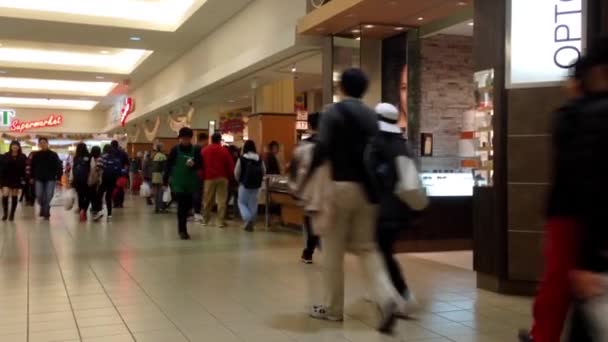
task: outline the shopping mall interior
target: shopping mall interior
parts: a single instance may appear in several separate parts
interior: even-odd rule
[[[533,297],[543,271],[544,206],[551,179],[551,113],[564,102],[563,84],[571,64],[593,39],[608,31],[608,2],[601,0],[427,0],[17,0],[0,0],[0,153],[8,152],[12,141],[18,141],[26,155],[40,151],[39,138],[46,138],[65,168],[51,203],[50,221],[40,219],[36,208],[19,203],[14,221],[0,223],[0,341],[268,342],[467,341],[515,341],[519,330],[531,327]],[[349,68],[361,68],[369,78],[369,88],[362,101],[370,107],[385,101],[399,110],[398,124],[414,153],[430,205],[401,229],[394,251],[418,305],[407,320],[398,320],[391,336],[376,332],[378,314],[355,256],[345,257],[346,288],[344,322],[322,321],[309,317],[310,307],[323,301],[323,236],[313,264],[302,264],[304,209],[289,191],[287,170],[299,143],[312,135],[307,116],[343,99],[339,76]],[[65,209],[70,200],[69,175],[78,143],[84,142],[89,149],[117,141],[133,160],[161,145],[166,153],[179,143],[178,134],[184,126],[192,129],[194,136],[221,134],[223,145],[242,148],[245,141],[254,140],[261,155],[269,153],[270,142],[277,142],[281,174],[268,176],[258,197],[259,217],[253,234],[243,230],[235,198],[231,200],[227,228],[189,221],[190,241],[178,239],[174,207],[158,215],[141,195],[140,184],[128,184],[124,207],[114,211],[112,220],[79,220],[78,211]]]

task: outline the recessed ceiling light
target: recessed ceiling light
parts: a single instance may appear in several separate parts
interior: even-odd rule
[[[458,2],[458,5],[461,6],[465,6],[468,4],[466,2],[462,1]]]
[[[227,101],[230,103],[234,103],[236,101],[232,99],[231,99]]]
[[[0,105],[9,106],[31,108],[65,109],[88,110],[92,110],[98,103],[97,101],[85,100],[52,99],[48,98],[31,98],[9,97],[0,97]]]
[[[96,76],[96,79],[101,80],[102,80],[106,77],[100,76]]]
[[[292,73],[296,73],[297,71],[297,69],[294,65],[291,70]]]
[[[56,95],[69,95],[92,96],[105,96],[111,92],[118,84],[111,82],[77,81],[58,80],[48,79],[18,78],[10,77],[0,77],[0,91],[9,91],[15,93],[46,93]]]
[[[368,24],[369,25],[365,25],[364,28],[370,29],[376,27],[374,25]]]
[[[470,26],[474,26],[474,22],[471,22],[467,24]]]
[[[355,40],[360,41],[361,39],[361,37],[356,37]]]
[[[359,29],[354,29],[350,32],[355,33],[359,33],[362,31]]]
[[[141,37],[137,36],[131,36],[129,39],[132,41],[141,41],[142,39]]]
[[[109,54],[109,51],[105,50],[101,50],[100,53],[103,54]]]
[[[395,27],[394,29],[397,31],[403,31],[404,29],[404,27]]]
[[[424,20],[424,17],[418,17],[417,20],[420,21]]]

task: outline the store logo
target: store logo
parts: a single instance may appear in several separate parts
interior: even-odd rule
[[[510,15],[507,45],[507,87],[523,87],[546,86],[563,81],[566,77],[569,69],[580,57],[584,47],[586,26],[585,16],[586,0],[510,0]]]
[[[121,109],[120,122],[122,127],[126,126],[127,119],[130,114],[134,112],[135,109],[134,100],[132,97],[126,97],[123,104]]]
[[[15,110],[9,109],[0,109],[1,118],[0,125],[2,127],[9,127],[11,124],[11,120],[15,117],[16,113]]]
[[[45,119],[40,120],[28,121],[21,121],[17,119],[13,119],[10,125],[10,131],[22,133],[23,132],[30,129],[35,129],[51,127],[60,126],[63,122],[63,116],[58,114],[52,114]]]

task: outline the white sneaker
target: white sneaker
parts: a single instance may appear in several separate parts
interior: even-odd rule
[[[195,214],[194,217],[194,221],[198,223],[202,223],[203,222],[203,218],[202,215],[198,214]]]
[[[416,312],[418,308],[418,303],[413,293],[409,290],[403,295],[402,300],[399,301],[398,306],[397,316],[400,318],[409,318],[409,316]]]
[[[95,213],[92,217],[93,221],[98,221],[105,215],[101,212],[99,212]]]
[[[311,310],[310,315],[311,317],[317,319],[331,321],[335,322],[339,322],[343,321],[343,317],[329,314],[327,309],[325,306],[319,305],[314,305]]]

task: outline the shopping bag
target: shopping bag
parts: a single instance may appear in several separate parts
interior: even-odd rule
[[[140,196],[146,198],[150,197],[151,195],[151,188],[149,183],[147,182],[145,182],[141,185],[140,190]]]
[[[162,199],[164,203],[170,203],[172,199],[171,191],[170,187],[166,187],[163,193],[163,195]]]
[[[604,295],[588,300],[584,305],[584,309],[586,313],[588,321],[588,326],[595,341],[602,342],[608,341],[608,295]],[[606,284],[608,288],[608,278],[606,278]]]
[[[76,192],[73,188],[69,188],[64,194],[64,207],[66,211],[72,210],[77,200],[77,196]]]

